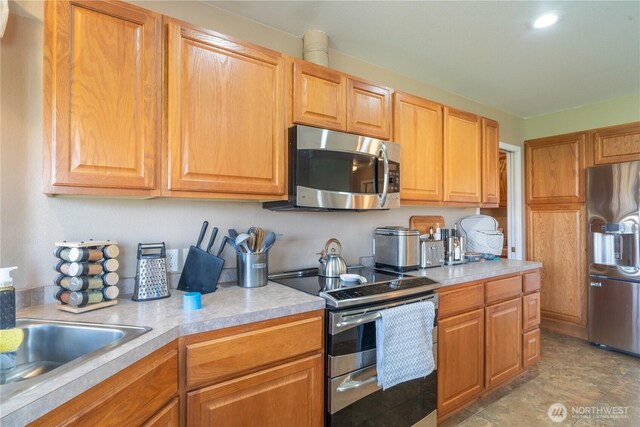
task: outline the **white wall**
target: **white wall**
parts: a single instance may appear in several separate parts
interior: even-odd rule
[[[63,240],[114,239],[121,243],[121,276],[131,278],[135,273],[135,252],[138,242],[164,241],[169,248],[183,248],[193,243],[197,237],[201,223],[205,219],[224,230],[230,227],[241,229],[256,225],[285,234],[270,253],[270,271],[315,265],[317,255],[329,237],[338,237],[343,244],[345,258],[350,263],[357,262],[360,255],[371,255],[371,234],[374,227],[381,225],[408,225],[410,215],[444,215],[449,226],[460,217],[475,213],[475,209],[445,208],[405,208],[384,212],[346,213],[289,213],[265,211],[257,202],[226,202],[174,199],[138,200],[134,199],[47,197],[41,191],[42,135],[42,4],[33,2],[11,2],[12,10],[26,16],[11,15],[5,36],[1,42],[1,67],[0,192],[0,266],[18,265],[20,269],[15,275],[16,286],[20,289],[50,285],[56,273],[52,270],[54,242]],[[297,38],[194,2],[143,2],[143,6],[187,20],[297,56],[301,54],[301,42]],[[432,99],[500,120],[502,128],[509,137],[500,139],[518,146],[522,141],[522,123],[520,119],[342,55],[336,54],[336,63],[348,70],[358,70],[363,77],[423,96],[435,95]],[[236,265],[232,253],[228,250],[225,254],[228,268]]]

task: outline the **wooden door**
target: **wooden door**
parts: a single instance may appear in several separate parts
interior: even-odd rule
[[[445,106],[444,111],[444,202],[458,202],[481,203],[481,122],[479,116],[450,108]]]
[[[485,308],[486,318],[486,329],[485,342],[486,353],[485,368],[486,386],[488,390],[520,373],[521,366],[521,298],[517,298]]]
[[[167,49],[167,137],[164,169],[167,178],[163,189],[167,194],[203,197],[208,193],[218,197],[226,195],[233,197],[260,198],[266,195],[283,195],[285,190],[285,161],[284,80],[285,60],[282,54],[240,41],[211,31],[199,29],[171,19],[167,19],[168,38]]]
[[[368,83],[348,77],[347,80],[347,132],[363,135],[386,140],[390,138],[391,130],[391,90],[387,88]]]
[[[180,399],[176,398],[166,405],[151,418],[144,423],[142,427],[179,427],[179,400]]]
[[[394,133],[393,140],[401,145],[401,201],[442,201],[442,164],[443,152],[442,129],[442,105],[407,94],[395,92],[394,97]]]
[[[294,59],[293,64],[293,122],[340,131],[346,131],[346,77],[343,73],[299,59]]]
[[[540,292],[535,292],[531,294],[522,297],[523,323],[522,327],[523,331],[528,331],[538,327],[540,323]]]
[[[446,414],[478,396],[484,389],[484,308],[444,319],[438,321],[438,401],[437,408],[439,417]]]
[[[44,193],[147,195],[154,195],[159,171],[156,162],[161,132],[160,122],[161,78],[161,18],[159,14],[119,2],[80,1],[45,2],[44,93]]]
[[[593,147],[593,160],[595,165],[633,161],[640,160],[640,122],[639,122],[593,130],[591,134]]]
[[[568,205],[566,206],[528,206],[527,211],[527,259],[542,262],[541,275],[541,314],[543,326],[550,319],[549,327],[564,333],[586,338],[587,310],[586,265],[586,242],[585,207],[581,205]]]
[[[582,132],[527,141],[525,143],[526,200],[528,204],[543,204],[580,203],[585,201],[585,190],[586,144],[587,136],[586,132]]]
[[[499,155],[499,126],[498,122],[482,117],[482,203],[485,204],[497,206],[500,200],[500,178]]]
[[[499,192],[500,196],[499,201],[499,207],[507,207],[508,193],[507,165],[507,155],[503,152],[499,152]]]
[[[312,356],[198,390],[187,394],[187,425],[200,426],[214,426],[241,427],[259,424],[266,426],[321,426],[323,422],[324,399],[322,370],[323,358],[321,354]]]
[[[523,370],[534,364],[538,362],[540,358],[541,343],[540,338],[540,329],[539,328],[523,334]]]

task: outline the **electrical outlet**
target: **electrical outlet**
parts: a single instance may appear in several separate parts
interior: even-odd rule
[[[166,258],[167,272],[178,272],[179,270],[179,253],[178,249],[168,249],[170,250],[166,250]]]
[[[184,267],[184,265],[186,262],[187,257],[189,252],[189,248],[183,248],[182,251],[182,261],[181,266]]]

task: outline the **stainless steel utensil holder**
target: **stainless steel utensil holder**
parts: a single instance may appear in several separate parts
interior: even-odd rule
[[[264,286],[267,284],[268,278],[268,252],[262,253],[237,253],[237,275],[238,285],[245,288],[252,288]]]

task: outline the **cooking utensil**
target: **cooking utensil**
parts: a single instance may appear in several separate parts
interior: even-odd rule
[[[204,238],[208,226],[208,222],[204,221],[196,246],[191,246],[188,253],[178,285],[178,290],[190,292],[199,292],[203,294],[214,292],[217,288],[217,284],[224,264],[224,259],[210,253],[218,231],[217,227],[214,228],[205,251],[200,247]]]
[[[239,234],[236,229],[229,229],[228,232],[229,236],[235,241],[235,240]]]
[[[337,239],[333,238],[327,241],[324,249],[318,254],[320,255],[319,262],[320,263],[319,268],[318,275],[324,277],[338,277],[342,274],[346,274],[347,270],[346,262],[340,256],[342,249],[340,242]],[[331,244],[335,244],[338,248],[337,254],[335,248],[331,248],[329,252],[329,248]]]
[[[167,281],[166,258],[165,244],[163,243],[138,244],[137,259],[138,259],[134,290],[132,298],[135,301],[144,301],[170,297]]]
[[[244,252],[246,253],[251,252],[251,250],[249,246],[248,241],[250,239],[250,235],[246,233],[242,233],[237,236],[237,237],[235,241],[236,245]]]
[[[277,237],[275,233],[273,232],[267,232],[265,236],[264,240],[260,248],[259,252],[266,252],[272,247],[275,242]]]

